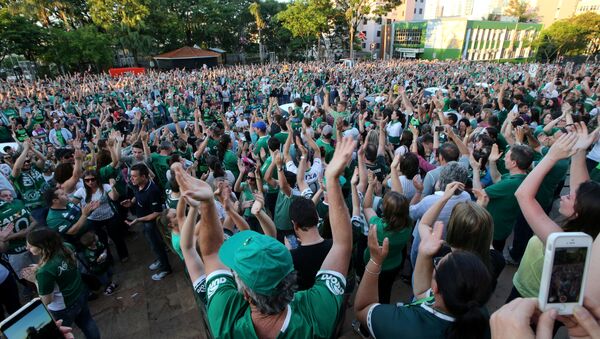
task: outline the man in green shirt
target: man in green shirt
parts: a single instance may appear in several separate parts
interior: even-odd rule
[[[79,238],[85,233],[87,218],[99,205],[99,201],[93,201],[89,203],[82,209],[70,202],[67,194],[64,190],[57,188],[50,188],[44,193],[44,197],[47,203],[50,207],[46,220],[48,227],[60,233],[66,241],[78,248],[80,247]]]
[[[17,274],[19,278],[22,278],[21,271],[24,268],[36,262],[30,252],[27,251],[25,239],[30,226],[34,225],[35,223],[29,211],[21,200],[14,199],[11,190],[4,189],[0,191],[0,248],[4,249],[8,255],[10,265]]]
[[[252,125],[254,132],[258,135],[258,139],[254,147],[253,154],[258,157],[261,157],[261,152],[264,148],[265,153],[268,155],[268,141],[270,137],[267,133],[267,124],[263,121],[258,121]]]
[[[327,125],[322,129],[320,138],[316,142],[320,149],[321,148],[324,155],[325,162],[329,164],[329,162],[333,156],[335,148],[332,145],[332,141],[333,129],[331,126]]]
[[[150,157],[151,162],[153,167],[153,172],[155,173],[157,182],[162,189],[168,188],[168,182],[166,174],[169,169],[169,161],[173,150],[173,146],[171,142],[167,141],[162,141],[159,148],[159,153],[152,153]]]
[[[493,218],[494,224],[493,247],[502,253],[506,240],[512,231],[518,214],[519,206],[514,193],[526,177],[527,171],[530,167],[533,161],[534,152],[529,146],[523,145],[513,145],[504,157],[504,164],[509,173],[502,175],[498,172],[496,165],[496,161],[500,158],[501,154],[498,150],[497,146],[494,146],[488,159],[492,178],[493,184],[485,188],[485,192],[489,198],[489,202],[487,208]],[[479,167],[478,163],[472,158],[471,163],[473,170],[473,188],[478,189],[482,188],[480,180]]]
[[[41,171],[44,167],[45,159],[44,155],[35,149],[32,145],[31,141],[27,140],[24,144],[24,149],[15,162],[10,177],[10,179],[15,189],[21,196],[25,205],[29,210],[36,221],[41,226],[45,225],[45,217],[44,217],[46,206],[42,194],[43,191],[47,189],[48,185]],[[29,153],[31,150],[37,157],[37,161],[33,165],[33,158]]]
[[[223,229],[218,217],[212,191],[208,184],[189,175],[181,167],[174,169],[183,194],[194,204],[198,205],[203,221],[200,225],[198,241],[207,276],[207,315],[212,335],[217,338],[329,338],[333,336],[340,313],[352,246],[352,236],[349,215],[338,179],[351,158],[356,143],[349,139],[344,139],[339,145],[333,158],[326,171],[328,197],[331,207],[330,216],[333,239],[333,245],[316,276],[315,286],[305,291],[295,292],[295,274],[291,255],[284,245],[271,237],[251,231],[240,232],[223,242]]]

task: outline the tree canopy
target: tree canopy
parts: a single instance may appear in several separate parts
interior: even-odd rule
[[[580,15],[570,18],[557,21],[547,28],[542,31],[535,45],[538,49],[538,54],[545,59],[552,59],[558,56],[564,55],[569,56],[584,54],[592,54],[597,53],[600,49],[598,42],[600,39],[600,15],[592,12],[587,12]]]

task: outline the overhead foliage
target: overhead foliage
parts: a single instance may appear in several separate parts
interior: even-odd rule
[[[568,56],[597,53],[600,49],[598,42],[600,41],[600,15],[592,12],[588,12],[574,17],[557,21],[541,32],[539,37],[534,44],[538,51],[538,55],[546,59],[552,59],[558,56],[566,55]]]
[[[510,0],[508,5],[505,11],[505,15],[510,16],[517,18],[518,22],[525,22],[536,21],[538,17],[537,13],[537,9],[530,6],[528,1],[524,0]]]

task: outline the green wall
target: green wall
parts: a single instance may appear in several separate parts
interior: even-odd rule
[[[461,55],[461,50],[459,49],[443,49],[425,48],[423,53],[422,56],[423,59],[430,59],[428,60],[434,59],[433,55],[434,51],[436,55],[435,59],[443,60],[450,59],[460,59]]]
[[[467,28],[493,29],[515,29],[516,26],[518,30],[532,30],[540,31],[542,28],[542,24],[530,23],[501,22],[497,21],[475,21],[469,20],[467,23]]]

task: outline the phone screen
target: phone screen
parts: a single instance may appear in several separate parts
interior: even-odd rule
[[[18,311],[16,315],[5,323],[2,327],[2,332],[7,339],[22,339],[26,338],[47,339],[52,339],[64,337],[63,336],[50,314],[40,300],[37,301],[30,304],[29,306]]]
[[[547,303],[577,303],[580,296],[584,273],[586,259],[588,247],[564,247],[562,248],[556,248],[553,263]]]

